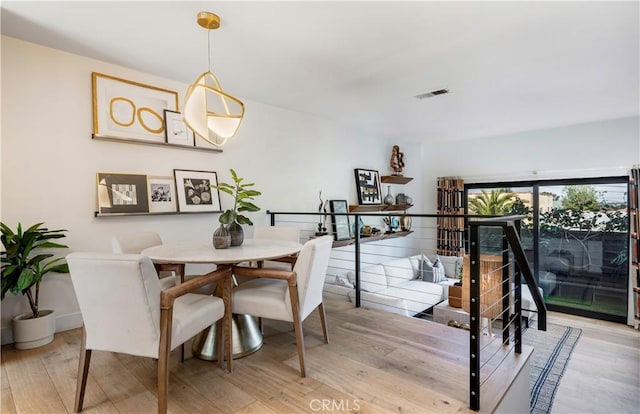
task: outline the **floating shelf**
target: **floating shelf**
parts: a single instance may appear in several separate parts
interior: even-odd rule
[[[349,212],[369,212],[392,211],[400,211],[405,210],[413,206],[412,204],[399,204],[389,205],[381,204],[379,205],[349,205]]]
[[[405,184],[409,182],[414,179],[412,177],[408,177],[397,175],[391,175],[387,176],[382,176],[380,177],[381,181],[381,183],[398,184]]]
[[[376,235],[369,236],[363,235],[360,236],[360,243],[367,243],[389,239],[404,237],[414,232],[409,230],[410,231],[401,231],[389,233],[385,233]],[[333,248],[342,247],[351,245],[355,243],[355,238],[350,238],[352,239],[341,240],[333,242]]]
[[[165,147],[175,149],[181,149],[199,151],[219,153],[223,153],[223,150],[215,148],[182,145],[163,142],[150,141],[138,139],[130,138],[125,138],[108,136],[92,134],[92,139],[97,140],[108,141],[133,144]]]
[[[170,215],[174,215],[178,214],[182,215],[193,214],[203,214],[218,213],[222,213],[222,211],[208,211],[186,212],[182,211],[182,212],[178,211],[172,212],[147,212],[125,213],[99,213],[98,211],[94,211],[94,217],[99,218],[105,217],[140,216],[151,216]]]

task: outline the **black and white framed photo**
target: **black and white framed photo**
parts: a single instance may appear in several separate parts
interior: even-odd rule
[[[358,196],[358,203],[361,205],[376,205],[382,203],[380,181],[379,173],[377,170],[359,169],[355,169],[355,177]]]
[[[336,215],[331,216],[333,234],[336,241],[343,240],[351,239],[351,228],[349,218],[347,215]],[[346,200],[330,200],[329,203],[331,213],[348,213],[348,206]]]
[[[164,110],[165,134],[166,142],[170,144],[189,146],[194,147],[194,135],[193,131],[189,129],[183,120],[180,112],[168,110]]]
[[[97,179],[98,210],[99,214],[140,213],[149,213],[147,182],[147,175],[131,174],[105,173],[97,172]]]
[[[218,186],[217,176],[217,172],[174,169],[178,206],[179,212],[220,212],[221,210],[219,191],[210,187],[213,185]]]
[[[149,213],[172,212],[177,212],[175,184],[173,177],[155,176],[148,176],[147,178],[149,202]]]

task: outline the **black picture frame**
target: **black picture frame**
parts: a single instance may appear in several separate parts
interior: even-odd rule
[[[96,175],[98,203],[98,210],[100,214],[146,213],[149,213],[148,196],[147,176],[139,174],[127,174],[98,172]]]
[[[331,213],[345,213],[345,215],[337,215],[333,214],[331,215],[332,229],[333,234],[336,241],[351,239],[351,229],[349,217],[346,213],[348,213],[348,205],[346,200],[330,200],[329,203]]]
[[[210,187],[212,185],[218,186],[217,173],[213,171],[185,170],[184,169],[174,169],[174,174],[179,212],[222,212],[219,190]]]
[[[382,204],[381,188],[380,183],[380,176],[378,170],[360,169],[354,169],[358,199],[358,204],[363,205],[378,205]]]

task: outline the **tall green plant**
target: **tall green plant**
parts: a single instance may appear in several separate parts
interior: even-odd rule
[[[492,189],[490,193],[483,189],[480,194],[473,197],[469,197],[468,205],[471,213],[479,215],[504,215],[508,213],[514,203],[515,195],[509,191],[504,191],[501,189]]]
[[[230,195],[234,198],[233,208],[225,210],[219,217],[219,222],[228,225],[235,222],[239,224],[244,224],[253,225],[252,221],[247,217],[238,213],[245,212],[255,212],[260,211],[259,207],[252,203],[255,197],[261,195],[261,192],[251,189],[255,184],[253,183],[243,183],[244,179],[237,176],[236,172],[232,169],[229,170],[234,184],[220,183],[216,186],[210,186]]]
[[[6,293],[10,292],[15,295],[23,294],[27,297],[34,318],[39,317],[39,300],[40,284],[44,275],[50,272],[69,273],[68,265],[62,262],[64,258],[54,258],[50,260],[54,255],[50,253],[40,253],[42,249],[65,248],[68,246],[51,241],[65,237],[64,230],[50,230],[41,226],[45,223],[36,223],[24,231],[19,223],[15,232],[3,223],[0,224],[2,234],[1,239],[4,249],[1,253],[1,298],[4,299]]]

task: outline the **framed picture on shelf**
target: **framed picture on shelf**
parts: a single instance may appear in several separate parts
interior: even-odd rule
[[[194,146],[194,133],[186,125],[183,120],[180,112],[165,109],[164,114],[165,132],[166,142],[171,144],[189,146]]]
[[[347,215],[342,216],[340,215],[332,215],[331,217],[333,234],[336,241],[343,240],[351,239],[351,228],[349,218]],[[348,206],[346,200],[330,200],[329,203],[331,213],[348,213]]]
[[[93,72],[92,77],[93,107],[93,135],[126,139],[159,142],[165,142],[165,131],[164,110],[178,111],[178,92],[147,85],[99,73]]]
[[[178,207],[178,211],[183,212],[221,212],[221,208],[219,192],[217,189],[212,189],[211,185],[218,185],[217,176],[217,172],[174,169],[174,175],[176,187]]]
[[[147,175],[131,174],[105,173],[97,172],[97,179],[98,210],[99,214],[138,213],[145,213],[149,212],[147,184]]]
[[[173,177],[155,176],[147,176],[149,203],[149,213],[170,212],[176,212],[176,199],[175,182]]]
[[[355,169],[355,177],[358,196],[358,203],[361,205],[378,205],[382,203],[380,181],[379,173],[377,170]]]

